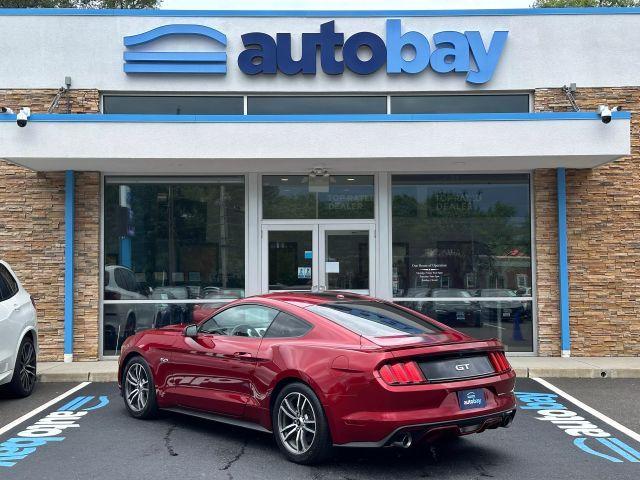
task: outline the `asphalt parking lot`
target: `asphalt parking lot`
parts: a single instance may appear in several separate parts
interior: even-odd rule
[[[395,479],[541,479],[640,479],[640,409],[638,403],[640,380],[571,380],[549,379],[547,386],[530,379],[520,379],[517,384],[520,408],[512,427],[409,450],[386,449],[382,450],[337,449],[333,458],[321,466],[305,467],[286,462],[269,435],[170,413],[155,421],[137,421],[127,414],[115,384],[39,384],[32,398],[15,400],[0,396],[0,479],[112,479],[116,478],[193,479],[199,478],[235,480],[248,479]],[[49,429],[57,422],[67,426],[54,437]],[[556,388],[575,398],[579,406],[552,390]]]

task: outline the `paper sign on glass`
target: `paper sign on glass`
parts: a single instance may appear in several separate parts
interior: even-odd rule
[[[326,269],[326,273],[339,273],[340,269],[340,263],[338,262],[326,262],[325,269]]]

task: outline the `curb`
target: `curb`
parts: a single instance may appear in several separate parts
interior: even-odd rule
[[[38,381],[42,383],[49,383],[60,382],[75,383],[86,382],[86,381],[98,383],[111,383],[117,381],[117,372],[75,372],[71,373],[59,372],[45,372],[37,374]]]

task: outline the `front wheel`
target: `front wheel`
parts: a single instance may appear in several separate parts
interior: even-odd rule
[[[32,394],[36,381],[36,353],[33,340],[27,336],[23,340],[19,348],[14,368],[12,379],[8,387],[11,393],[18,397],[24,398]]]
[[[311,388],[301,383],[292,383],[282,389],[275,400],[272,415],[272,423],[276,442],[283,453],[290,461],[301,464],[312,464],[321,462],[330,454],[332,446],[331,438],[325,415],[319,400]]]
[[[141,419],[150,419],[156,417],[158,413],[158,409],[155,391],[155,385],[153,379],[152,374],[147,362],[141,356],[136,356],[129,360],[123,373],[122,382],[123,395],[126,408],[131,416]]]

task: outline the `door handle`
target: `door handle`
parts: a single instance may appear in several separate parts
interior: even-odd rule
[[[252,354],[249,352],[235,352],[233,355],[234,357],[239,358],[252,358]]]

